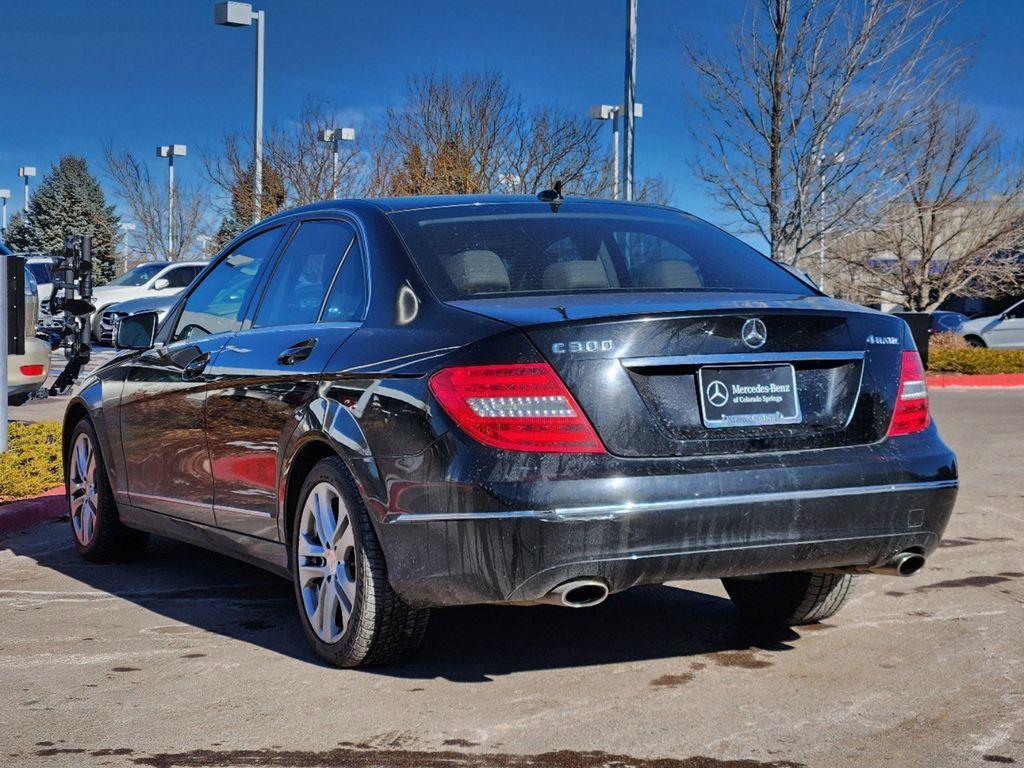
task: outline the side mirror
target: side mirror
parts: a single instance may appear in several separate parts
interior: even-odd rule
[[[143,350],[153,348],[158,324],[158,314],[155,310],[126,316],[117,321],[115,329],[115,347],[119,350]]]
[[[154,283],[151,290],[163,290],[169,287],[171,282],[166,278],[158,278]]]

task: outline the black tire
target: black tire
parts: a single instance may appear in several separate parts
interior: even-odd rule
[[[763,624],[787,626],[816,623],[832,616],[844,605],[850,595],[853,579],[852,575],[815,572],[791,572],[752,578],[722,578],[723,585],[735,605],[748,619]]]
[[[77,551],[85,560],[98,563],[135,560],[142,556],[148,544],[150,534],[124,526],[121,522],[94,427],[88,418],[83,418],[76,426],[71,436],[66,464],[64,468],[66,493],[69,511],[69,523],[73,542]],[[72,465],[76,460],[75,448],[82,436],[88,439],[94,453],[93,485],[95,492],[93,498],[95,515],[90,531],[91,535],[83,541],[75,522],[80,523],[82,514],[76,515],[73,505],[73,479],[75,471]],[[76,498],[81,494],[75,493]]]
[[[979,337],[975,336],[966,336],[965,340],[968,346],[976,348],[986,348],[987,345],[983,339]]]
[[[304,481],[293,517],[290,543],[294,592],[301,625],[317,656],[333,665],[341,667],[362,667],[389,663],[411,654],[417,649],[427,628],[430,609],[411,607],[390,587],[384,555],[360,494],[340,458],[329,457],[316,464]],[[325,642],[317,633],[308,614],[300,581],[299,550],[304,505],[312,490],[324,482],[331,484],[347,507],[354,539],[353,567],[356,599],[340,636],[332,642]]]

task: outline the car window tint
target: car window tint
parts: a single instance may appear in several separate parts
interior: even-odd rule
[[[352,244],[345,258],[341,269],[328,297],[321,320],[323,322],[357,322],[362,320],[366,294],[365,269],[360,245],[357,238]]]
[[[1010,309],[1007,313],[1007,318],[1018,319],[1024,318],[1024,303],[1019,303]]]
[[[351,226],[341,221],[312,221],[303,223],[282,254],[256,316],[254,325],[258,327],[313,323],[317,321],[328,290],[337,273],[339,264],[355,234]]]
[[[168,280],[168,287],[173,288],[183,288],[189,285],[194,278],[197,272],[195,267],[186,266],[176,268],[167,272],[162,276]]]
[[[807,295],[814,292],[811,287],[741,241],[692,216],[662,208],[640,206],[630,207],[568,201],[553,212],[546,207],[525,203],[483,203],[470,206],[457,205],[398,211],[389,214],[419,270],[441,300],[547,293],[579,293],[593,291],[723,291]]]
[[[175,329],[173,340],[191,339],[238,329],[261,268],[274,252],[281,234],[281,228],[277,227],[262,233],[242,243],[216,265],[195,288],[187,299]]]

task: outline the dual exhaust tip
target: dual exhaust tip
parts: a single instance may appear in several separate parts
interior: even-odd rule
[[[608,585],[603,581],[591,578],[569,580],[555,588],[545,596],[541,602],[573,608],[586,608],[598,605],[606,599],[609,593]],[[896,555],[883,565],[867,569],[870,573],[903,577],[909,577],[921,569],[925,564],[925,557],[916,551],[906,551]]]

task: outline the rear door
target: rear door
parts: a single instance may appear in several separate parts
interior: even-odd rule
[[[280,255],[258,306],[251,314],[251,319],[218,356],[210,372],[216,382],[207,401],[206,419],[218,526],[268,539],[276,539],[277,480],[282,451],[308,403],[315,397],[320,376],[332,354],[361,325],[366,293],[363,253],[353,225],[340,219],[303,220]]]
[[[179,314],[169,319],[157,346],[140,354],[129,368],[120,404],[121,431],[131,504],[168,515],[213,524],[213,482],[205,433],[205,407],[212,361],[239,328],[254,295],[261,273],[270,262],[284,229],[278,226],[251,237],[224,254],[212,270],[192,289]]]

